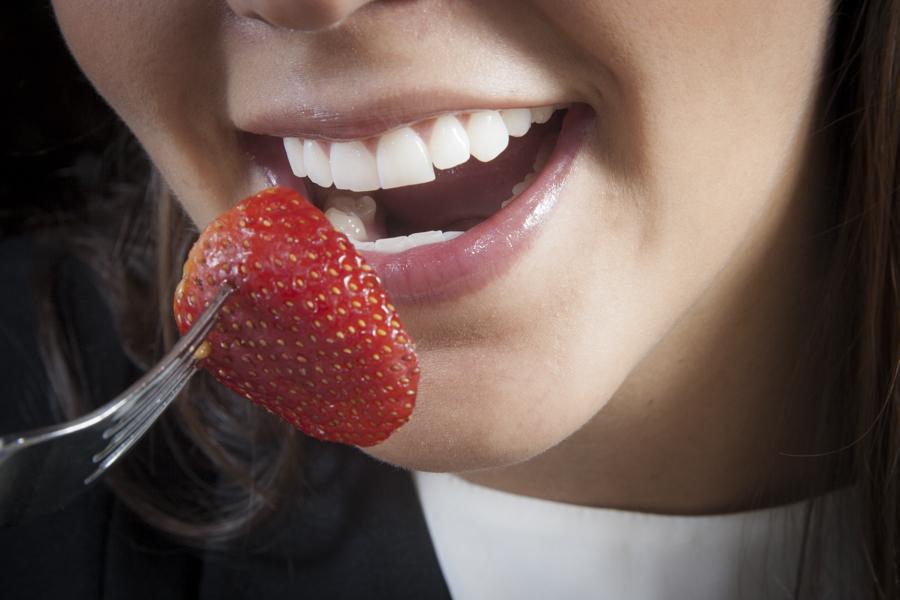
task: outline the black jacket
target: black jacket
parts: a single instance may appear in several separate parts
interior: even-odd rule
[[[305,500],[286,520],[286,524],[260,544],[260,539],[237,541],[229,551],[203,551],[190,548],[153,530],[130,513],[101,483],[61,511],[15,527],[0,529],[0,597],[5,600],[32,599],[227,599],[370,598],[449,598],[410,474],[375,461],[354,449],[333,444],[312,442]],[[46,424],[54,418],[37,346],[32,274],[42,254],[35,242],[22,238],[0,241],[0,434]],[[92,388],[111,398],[137,375],[122,353],[101,300],[75,261],[68,261],[60,290],[66,320],[76,327],[87,357],[96,358],[84,368]]]

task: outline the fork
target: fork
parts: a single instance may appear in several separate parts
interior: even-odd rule
[[[30,518],[57,510],[79,495],[98,479],[141,438],[178,395],[198,369],[198,350],[215,323],[219,310],[233,291],[229,286],[225,285],[187,333],[178,341],[167,355],[134,384],[107,404],[79,418],[57,425],[0,437],[0,527],[17,524]]]

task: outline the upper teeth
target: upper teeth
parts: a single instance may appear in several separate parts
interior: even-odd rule
[[[545,123],[555,110],[553,106],[528,109],[488,110],[443,115],[435,119],[398,128],[372,139],[341,142],[329,142],[291,137],[284,138],[284,145],[293,173],[299,177],[309,177],[316,185],[359,192],[393,188],[429,182],[435,179],[434,168],[446,169],[465,163],[471,155],[483,162],[491,161],[507,147],[509,136],[520,137],[527,133],[532,123]],[[430,121],[430,132],[424,133]]]

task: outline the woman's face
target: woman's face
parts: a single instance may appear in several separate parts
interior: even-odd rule
[[[781,216],[789,213],[813,113],[828,28],[829,1],[715,0],[678,1],[576,0],[159,0],[155,1],[53,0],[62,31],[83,70],[138,137],[199,228],[241,199],[274,181],[302,185],[287,173],[282,136],[343,141],[368,138],[413,121],[426,144],[432,116],[486,109],[582,104],[591,111],[572,109],[559,137],[560,143],[530,188],[506,208],[498,209],[514,184],[532,165],[538,144],[510,143],[508,162],[465,163],[452,185],[437,181],[392,191],[384,206],[425,228],[440,228],[435,219],[459,218],[458,230],[484,221],[457,240],[415,255],[409,252],[375,260],[419,349],[422,380],[414,418],[385,443],[367,450],[376,457],[410,468],[458,471],[524,461],[560,443],[582,427],[626,414],[604,410],[629,379],[666,379],[643,359],[664,346],[670,355],[679,351],[677,324],[710,299],[725,278],[738,277],[748,253],[771,244]],[[557,118],[534,132],[561,129]],[[683,348],[685,364],[698,355]],[[662,398],[641,398],[645,407]]]

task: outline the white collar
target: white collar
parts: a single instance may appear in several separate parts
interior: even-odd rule
[[[511,494],[472,484],[456,475],[414,472],[414,479],[437,557],[452,596],[459,600],[518,598],[666,600],[718,600],[745,598],[792,598],[808,501],[764,510],[713,516],[671,516],[578,506]]]

